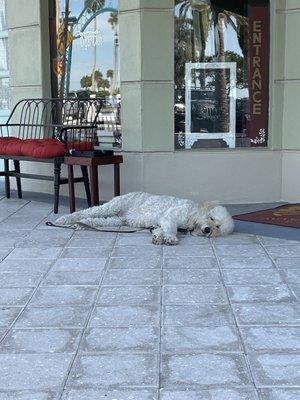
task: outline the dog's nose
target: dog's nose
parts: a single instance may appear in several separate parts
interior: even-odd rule
[[[204,233],[207,234],[209,234],[211,231],[210,227],[205,227],[204,229]]]

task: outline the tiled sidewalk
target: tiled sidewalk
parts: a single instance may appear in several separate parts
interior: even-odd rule
[[[150,233],[122,234],[64,230],[46,227],[43,222],[51,217],[51,204],[1,199],[0,204],[0,371],[0,400],[241,400],[300,400],[300,243],[239,234],[212,240],[182,235],[179,247],[158,247],[150,244]]]

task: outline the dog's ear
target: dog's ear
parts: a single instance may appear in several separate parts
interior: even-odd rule
[[[220,204],[218,200],[214,200],[216,201],[204,202],[203,205],[199,205],[199,209],[202,211],[207,211],[207,212],[211,210]]]

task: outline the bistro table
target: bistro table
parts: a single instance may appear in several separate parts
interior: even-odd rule
[[[75,212],[75,200],[74,177],[74,166],[88,167],[90,175],[90,189],[91,197],[88,201],[89,205],[94,206],[99,206],[99,194],[98,171],[98,167],[104,165],[114,165],[114,195],[119,197],[120,193],[120,165],[123,161],[123,157],[120,155],[105,155],[103,156],[96,156],[90,157],[82,156],[78,157],[74,156],[67,156],[64,158],[64,162],[68,167],[69,202],[70,210],[71,213]]]

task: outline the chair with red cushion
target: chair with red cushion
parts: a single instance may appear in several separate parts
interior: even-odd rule
[[[0,174],[5,177],[5,187],[6,197],[10,198],[10,177],[15,177],[17,181],[18,197],[22,198],[21,177],[27,178],[49,180],[54,182],[54,213],[58,212],[59,193],[60,185],[68,183],[68,179],[61,177],[61,166],[64,161],[64,157],[70,155],[71,150],[82,152],[94,149],[94,145],[97,141],[97,126],[98,116],[102,106],[101,100],[95,99],[80,100],[76,99],[25,99],[16,104],[6,124],[0,125],[0,158],[4,159],[4,170]],[[20,172],[20,161],[34,161],[54,164],[54,176],[48,176],[33,174],[24,174]],[[87,167],[82,166],[82,177],[75,178],[74,182],[84,182],[88,202],[90,206],[89,180],[88,180]],[[9,159],[14,161],[14,171],[9,170]]]

